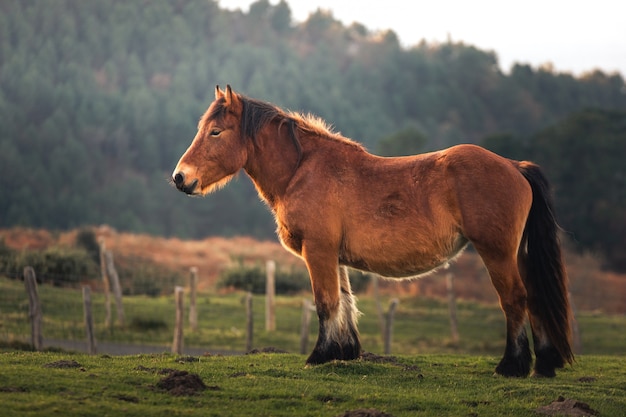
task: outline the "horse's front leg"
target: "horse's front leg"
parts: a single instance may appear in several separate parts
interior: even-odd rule
[[[358,358],[362,352],[356,323],[358,314],[349,281],[347,268],[338,266],[337,260],[332,258],[316,261],[314,256],[305,257],[310,275],[319,322],[319,330],[318,339],[313,351],[307,360],[307,364],[319,364],[335,360],[350,360]]]

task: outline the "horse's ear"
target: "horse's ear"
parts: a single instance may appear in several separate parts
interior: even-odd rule
[[[220,89],[219,85],[216,85],[215,90],[215,99],[217,100],[222,97],[224,96],[224,94]]]
[[[233,98],[233,93],[231,88],[230,85],[227,84],[226,88],[225,93],[226,106],[230,106],[232,104]]]
[[[227,85],[224,93],[225,103],[226,107],[239,107],[240,104],[238,96],[232,90],[230,86],[231,85]]]

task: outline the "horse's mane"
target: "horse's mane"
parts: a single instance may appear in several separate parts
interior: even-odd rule
[[[279,130],[283,125],[287,125],[291,139],[298,153],[297,168],[302,157],[302,149],[300,141],[301,137],[314,136],[326,140],[344,144],[359,150],[366,150],[362,145],[343,136],[338,132],[333,131],[332,127],[321,118],[310,113],[306,114],[290,111],[285,111],[273,104],[238,94],[238,98],[242,104],[242,111],[240,129],[243,135],[251,138],[256,145],[256,138],[259,131],[272,121],[279,120]],[[207,125],[208,121],[215,118],[224,117],[227,111],[224,98],[219,98],[212,110],[203,116],[199,124],[200,129]]]
[[[295,122],[297,126],[302,132],[310,134],[326,139],[340,142],[359,148],[363,149],[362,145],[352,140],[345,137],[338,132],[334,131],[332,126],[320,117],[310,113],[304,114],[302,113],[290,111],[286,113],[287,117]]]
[[[343,136],[339,132],[335,132],[330,125],[321,118],[312,114],[306,114],[290,111],[285,111],[273,104],[238,94],[238,97],[242,104],[241,127],[242,134],[255,140],[257,135],[262,128],[269,123],[276,120],[280,121],[280,127],[284,124],[288,125],[294,141],[299,141],[302,136],[313,135],[323,139],[340,142],[361,149],[365,149],[362,145]],[[206,126],[207,121],[218,117],[222,117],[226,114],[225,100],[220,98],[210,113],[205,114],[200,122],[200,126]],[[298,148],[300,144],[295,144]]]

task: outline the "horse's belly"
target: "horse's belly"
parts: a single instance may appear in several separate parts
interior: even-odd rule
[[[428,273],[448,263],[461,253],[469,241],[460,235],[454,242],[441,249],[433,248],[429,250],[407,247],[396,247],[380,248],[374,251],[368,251],[364,250],[359,253],[345,253],[340,256],[340,263],[357,269],[378,274],[385,277],[396,278],[402,278],[413,277]]]

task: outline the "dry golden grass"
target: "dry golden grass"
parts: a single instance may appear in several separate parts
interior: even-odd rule
[[[281,266],[303,265],[302,261],[282,248],[279,243],[270,241],[260,241],[247,237],[235,237],[231,238],[211,237],[201,240],[182,240],[178,238],[167,238],[148,235],[119,232],[107,226],[102,226],[93,229],[98,239],[103,239],[107,249],[111,250],[116,258],[139,258],[151,261],[166,268],[186,273],[192,267],[198,268],[199,288],[203,289],[214,285],[221,271],[232,263],[234,259],[239,259],[246,263],[264,263],[271,259]],[[11,248],[22,250],[39,250],[55,244],[70,246],[74,244],[78,230],[55,233],[44,230],[13,228],[0,231],[0,238]]]

